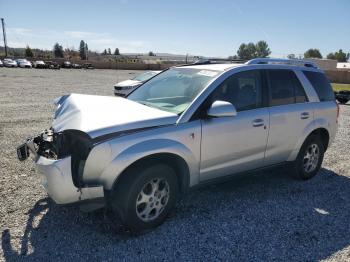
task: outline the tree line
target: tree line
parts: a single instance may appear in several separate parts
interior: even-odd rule
[[[88,47],[87,43],[83,40],[80,41],[79,50],[79,55],[82,60],[86,60],[89,53]],[[73,51],[69,49],[63,50],[63,47],[57,43],[54,46],[53,51],[54,55],[59,58],[64,57],[64,52],[68,53]],[[111,47],[106,49],[104,49],[100,55],[105,55],[103,56],[112,55]],[[113,55],[121,55],[119,48],[115,48]],[[156,56],[156,54],[151,51],[149,51],[148,54],[150,56]]]
[[[350,57],[350,53],[346,53],[341,49],[338,50],[338,51],[330,53],[325,57],[328,59],[336,60],[339,62],[344,62],[348,61]],[[315,49],[311,48],[312,49],[308,49],[304,54],[304,58],[317,58],[322,59],[323,57],[319,49]],[[292,54],[288,56],[293,56],[293,54]]]
[[[98,53],[90,51],[88,47],[88,44],[83,40],[81,40],[79,45],[79,49],[77,51],[73,48],[68,48],[64,49],[62,45],[57,42],[55,43],[53,47],[52,52],[43,50],[37,49],[34,50],[27,45],[23,53],[22,49],[17,50],[13,48],[13,54],[16,56],[20,56],[25,55],[25,57],[44,57],[48,58],[52,57],[57,58],[62,58],[66,57],[71,58],[75,57],[78,58],[78,57],[82,60],[87,60],[89,55],[89,54],[98,55]],[[102,55],[111,55],[111,49],[109,48],[104,50],[101,54]],[[115,48],[113,55],[120,55],[119,48]],[[52,55],[49,54],[51,53]]]
[[[62,45],[58,44],[60,43],[55,43],[54,47],[53,48],[53,53],[55,58],[64,58],[65,53],[67,54],[69,58],[76,56],[79,56],[81,60],[87,60],[89,52],[88,45],[84,40],[81,40],[79,46],[79,50],[77,51],[68,48],[64,50],[63,49]]]
[[[271,53],[271,52],[266,41],[259,41],[255,44],[251,42],[246,44],[247,43],[242,43],[239,47],[237,51],[237,54],[230,58],[235,59],[249,60],[257,57],[263,58],[268,57]]]
[[[235,59],[248,60],[260,57],[260,58],[269,57],[271,51],[266,41],[261,40],[255,43],[250,42],[248,43],[242,43],[239,47],[236,55],[228,57],[230,59]],[[90,54],[99,55],[95,52],[91,52],[88,48],[88,44],[83,40],[81,40],[79,46],[79,50],[77,51],[73,49],[68,48],[64,49],[59,43],[55,43],[53,48],[52,53],[55,58],[64,58],[65,56],[69,58],[80,57],[81,60],[87,60],[89,55]],[[33,50],[27,45],[22,54],[18,52],[14,52],[14,56],[20,56],[24,54],[27,57],[49,57],[51,52],[38,49]],[[290,54],[286,56],[290,59],[313,58],[317,58],[321,59],[323,57],[319,49],[315,48],[310,48],[302,55]],[[344,62],[349,61],[350,57],[350,53],[347,53],[340,49],[338,51],[332,52],[327,55],[326,58],[336,60],[339,62]],[[112,55],[111,48],[106,48],[100,55]],[[113,55],[120,55],[119,47],[114,49]],[[156,54],[149,50],[148,56],[156,56]]]
[[[236,59],[249,60],[255,58],[262,58],[269,57],[271,51],[266,41],[261,40],[254,44],[253,42],[247,43],[242,43],[239,47],[237,51],[237,55],[231,56],[230,55],[229,59]],[[305,58],[317,58],[321,59],[323,57],[319,49],[313,48],[309,48],[304,54],[301,58],[300,54],[298,58],[295,54],[286,55],[290,59]],[[330,59],[336,60],[339,62],[347,62],[350,58],[350,53],[345,53],[341,48],[339,50],[333,53],[329,53],[325,58]]]

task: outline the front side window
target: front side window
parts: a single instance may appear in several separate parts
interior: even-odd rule
[[[262,97],[261,76],[259,70],[251,70],[237,73],[227,79],[212,93],[211,98],[212,103],[217,100],[226,101],[232,103],[235,107],[237,111],[241,111],[253,109],[258,108],[262,106]]]
[[[195,98],[209,83],[212,80],[219,75],[220,71],[198,69],[187,67],[183,67],[179,68],[170,69],[159,74],[142,85],[128,96],[127,98],[145,105],[178,114],[182,113],[191,103]]]

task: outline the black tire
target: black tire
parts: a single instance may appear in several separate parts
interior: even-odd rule
[[[346,99],[336,99],[338,100],[340,104],[345,104],[350,100]]]
[[[143,167],[139,166],[132,168],[125,173],[116,184],[111,193],[109,206],[111,207],[113,215],[118,217],[122,225],[126,227],[133,232],[139,232],[145,230],[150,229],[162,224],[173,208],[176,202],[179,191],[179,183],[175,171],[167,165],[163,164],[155,164],[147,167]],[[169,191],[166,202],[162,196],[162,199],[154,197],[154,202],[153,203],[145,205],[144,211],[148,206],[151,210],[151,204],[154,204],[153,213],[157,213],[156,204],[164,206],[162,210],[157,217],[155,217],[148,221],[144,221],[140,216],[141,211],[137,210],[140,206],[137,206],[136,202],[141,193],[141,191],[144,192],[145,188],[149,187],[151,181],[157,181],[155,180],[166,181]]]
[[[323,161],[324,153],[324,146],[319,136],[315,135],[311,135],[306,139],[301,148],[295,161],[293,162],[292,167],[292,174],[295,178],[305,180],[309,179],[315,176],[319,171]],[[307,161],[307,155],[306,157],[307,152],[310,152],[310,149],[314,149],[318,148],[318,156],[317,163],[314,168],[307,171],[306,167],[308,162]],[[314,148],[313,145],[317,146]],[[317,161],[315,160],[314,164]]]

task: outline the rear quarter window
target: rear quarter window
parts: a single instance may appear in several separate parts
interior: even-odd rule
[[[321,102],[322,101],[331,101],[335,100],[334,92],[333,91],[331,85],[329,81],[323,73],[308,71],[303,71],[304,74],[309,81],[312,85],[316,92]]]

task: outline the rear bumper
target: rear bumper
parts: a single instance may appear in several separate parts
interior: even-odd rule
[[[95,187],[88,187],[79,189],[74,186],[72,178],[71,169],[71,157],[67,157],[63,159],[55,160],[48,159],[44,157],[39,156],[36,161],[36,165],[39,172],[41,176],[42,185],[46,190],[49,196],[58,204],[69,204],[81,202],[88,200],[105,197],[104,196],[103,186]]]

